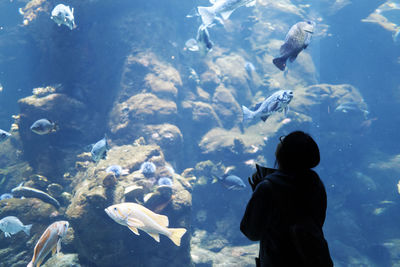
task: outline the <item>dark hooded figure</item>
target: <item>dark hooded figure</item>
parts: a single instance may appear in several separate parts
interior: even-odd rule
[[[311,169],[317,166],[320,160],[319,148],[313,139],[307,134],[301,131],[295,131],[285,137],[281,137],[275,153],[278,169],[271,169],[257,166],[257,172],[248,180],[254,191],[248,204],[240,226],[241,230],[246,237],[253,241],[260,241],[259,258],[256,259],[257,266],[275,267],[329,267],[333,265],[329,252],[328,246],[323,234],[322,229],[325,220],[327,204],[326,192],[324,186],[317,173]]]

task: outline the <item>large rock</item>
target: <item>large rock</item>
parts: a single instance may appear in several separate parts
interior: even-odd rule
[[[175,102],[158,98],[155,94],[146,93],[144,94],[138,94],[134,95],[122,103],[116,104],[111,112],[109,125],[112,133],[116,136],[123,134],[125,135],[126,139],[132,138],[136,139],[138,137],[135,133],[137,132],[137,128],[149,122],[152,124],[158,124],[166,122],[173,123],[177,121],[177,106]]]
[[[125,189],[134,186],[142,189],[137,194],[155,194],[157,189],[153,182],[164,175],[165,161],[159,146],[130,146],[126,145],[119,147],[115,146],[109,151],[106,159],[100,161],[97,165],[89,164],[86,170],[79,171],[74,178],[73,187],[74,196],[71,203],[66,212],[69,220],[76,233],[74,245],[83,261],[100,266],[190,266],[191,262],[189,252],[190,232],[184,234],[180,248],[176,246],[166,238],[162,236],[159,244],[145,233],[141,231],[139,236],[134,235],[129,229],[114,222],[104,211],[109,205],[125,202]],[[177,228],[182,227],[190,230],[190,217],[191,195],[181,183],[178,175],[172,175],[173,183],[172,196],[162,203],[154,202],[159,204],[151,208],[169,217],[170,227]],[[107,166],[117,164],[129,170],[129,175],[117,177],[110,183],[110,175],[104,172]],[[158,168],[153,178],[147,178],[138,170],[144,161],[152,161]],[[136,254],[142,257],[132,257],[132,253]],[[144,197],[138,196],[138,202]]]

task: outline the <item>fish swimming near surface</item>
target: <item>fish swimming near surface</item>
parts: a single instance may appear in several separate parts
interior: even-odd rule
[[[242,179],[237,176],[233,175],[224,174],[223,176],[214,176],[212,183],[220,182],[223,186],[230,190],[241,190],[245,188],[246,188],[246,186]]]
[[[183,228],[167,228],[169,224],[168,217],[164,215],[160,215],[150,210],[139,204],[126,202],[124,203],[113,205],[105,209],[105,212],[116,222],[120,224],[128,227],[134,234],[139,235],[138,229],[145,231],[147,233],[158,242],[160,242],[159,234],[162,234],[168,237],[176,246],[180,246],[182,236],[186,233],[187,230]]]
[[[91,154],[93,161],[97,162],[101,159],[105,159],[107,155],[107,151],[109,148],[106,137],[105,135],[104,138],[100,140],[93,145],[92,144]]]
[[[12,189],[11,192],[13,193],[14,197],[37,198],[58,208],[60,207],[60,203],[54,198],[48,194],[40,190],[34,188],[23,186],[22,182],[20,185]]]
[[[211,51],[214,44],[213,43],[210,39],[209,33],[207,29],[204,25],[200,25],[197,35],[196,40],[194,39],[189,39],[185,44],[185,46],[188,50],[193,51],[199,51],[201,55],[205,55],[210,51]]]
[[[244,6],[250,7],[256,5],[256,0],[210,0],[210,3],[214,5],[207,7],[199,6],[196,13],[201,17],[203,26],[208,27],[213,24],[214,20],[218,20],[222,24],[224,24],[223,20],[227,20],[234,11],[238,8]]]
[[[285,116],[287,115],[289,108],[289,104],[293,97],[293,92],[289,90],[281,90],[276,92],[262,102],[257,104],[254,110],[251,110],[244,106],[242,106],[243,118],[244,123],[249,121],[258,116],[265,122],[270,115],[276,112],[280,112],[284,111]]]
[[[56,123],[44,118],[36,121],[31,125],[30,129],[35,133],[41,135],[48,134],[52,132],[54,132],[58,130],[58,126]]]
[[[284,71],[286,67],[286,63],[288,59],[292,62],[295,60],[300,52],[307,48],[311,41],[312,36],[316,24],[312,21],[303,21],[299,22],[292,26],[286,36],[284,44],[280,48],[280,57],[274,58],[273,60],[273,64],[282,71]]]
[[[59,26],[61,26],[61,24],[65,25],[71,29],[69,30],[73,30],[76,26],[74,20],[74,8],[71,9],[69,6],[66,6],[62,4],[57,4],[59,5],[55,6],[51,13],[51,19]]]
[[[8,132],[1,129],[0,130],[0,143],[2,143],[8,139],[11,135],[12,134]]]
[[[10,237],[15,234],[21,231],[24,231],[29,237],[30,233],[30,230],[32,226],[32,224],[28,225],[23,225],[23,224],[17,217],[13,216],[7,216],[0,220],[0,230],[4,231],[5,237]]]
[[[65,236],[68,230],[69,226],[69,221],[57,221],[48,226],[47,228],[41,236],[35,246],[34,251],[33,257],[27,267],[39,267],[44,259],[51,251],[53,255],[60,252],[61,248],[61,241]]]

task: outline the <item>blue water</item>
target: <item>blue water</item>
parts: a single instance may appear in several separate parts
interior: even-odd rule
[[[202,20],[198,17],[186,18],[187,14],[195,7],[212,5],[205,1],[149,1],[109,0],[87,1],[70,0],[63,3],[75,8],[76,29],[71,30],[63,25],[59,28],[50,18],[51,10],[59,1],[44,1],[41,5],[44,9],[27,26],[23,26],[23,17],[17,10],[26,6],[26,1],[9,0],[0,2],[0,82],[3,88],[0,94],[0,128],[8,132],[15,121],[11,116],[20,114],[19,131],[14,131],[10,140],[0,144],[0,194],[7,193],[21,182],[33,181],[32,174],[44,175],[52,183],[61,184],[65,192],[73,193],[74,179],[62,178],[65,173],[79,176],[75,163],[79,154],[90,151],[87,147],[107,135],[113,148],[131,144],[142,135],[149,143],[161,146],[165,157],[177,174],[194,167],[197,180],[191,182],[191,209],[187,211],[188,232],[179,251],[163,238],[158,245],[145,233],[135,236],[106,216],[102,206],[99,213],[103,224],[115,230],[121,240],[111,240],[99,245],[102,251],[111,250],[108,260],[113,261],[113,253],[120,252],[118,245],[135,247],[139,238],[139,246],[163,247],[158,256],[189,253],[190,239],[197,231],[206,230],[208,238],[205,243],[217,240],[224,245],[215,247],[204,245],[204,249],[217,252],[226,247],[245,247],[252,244],[239,232],[239,224],[251,192],[250,186],[240,191],[229,190],[218,183],[211,183],[212,175],[222,176],[229,165],[235,167],[232,173],[245,181],[254,171],[254,164],[244,164],[248,161],[274,167],[274,152],[280,136],[299,129],[311,133],[321,148],[321,163],[316,169],[325,185],[328,197],[328,209],[324,230],[336,266],[395,266],[399,264],[399,193],[397,187],[400,163],[396,157],[399,153],[400,47],[392,39],[393,32],[375,23],[361,22],[386,1],[356,0],[332,13],[329,7],[336,1],[292,1],[292,5],[310,4],[302,16],[280,10],[268,1],[258,1],[256,7],[239,7],[223,25],[217,23],[208,30],[215,47],[206,55],[185,50],[185,41],[195,37]],[[335,113],[336,103],[328,107],[326,102],[318,103],[319,95],[314,95],[313,102],[291,108],[287,116],[292,120],[275,132],[265,131],[273,124],[279,124],[285,117],[276,113],[264,123],[254,121],[250,126],[242,124],[240,105],[250,106],[279,89],[293,90],[295,96],[303,88],[319,84],[339,85],[348,84],[357,89],[368,110],[368,116]],[[177,71],[181,80],[174,97],[160,93],[158,98],[176,103],[177,113],[172,119],[158,113],[146,121],[134,116],[128,118],[136,124],[132,129],[115,133],[113,129],[113,108],[136,94],[152,92],[144,75],[158,71],[139,64],[129,69],[129,56],[153,55],[163,67],[168,66]],[[316,19],[317,27],[310,45],[293,63],[289,63],[284,75],[271,64],[291,25],[306,19]],[[48,218],[34,223],[33,232],[29,245],[24,245],[29,239],[22,232],[8,239],[0,236],[0,248],[13,247],[14,251],[0,254],[0,262],[12,262],[11,266],[24,266],[31,260],[34,245],[45,228],[56,219]],[[84,104],[84,108],[63,110],[55,108],[24,113],[18,100],[32,95],[33,88],[52,86],[60,93]],[[217,108],[220,103],[212,96],[219,85],[228,88],[238,109],[230,108],[230,114],[217,112],[218,124],[210,117],[198,123],[184,106],[185,101],[202,102]],[[221,128],[244,140],[246,145],[267,135],[268,140],[255,146],[260,151],[250,154],[231,145],[207,154],[201,143],[203,136],[213,128]],[[182,134],[182,143],[178,145],[154,141],[144,128],[165,123],[175,125]],[[29,131],[30,122],[41,118],[32,116],[56,117],[61,130],[45,136],[37,136]],[[106,266],[88,252],[82,252],[82,243],[71,243],[65,245],[64,253],[78,253],[81,266]],[[115,255],[125,259],[120,261],[145,264],[147,256],[128,253]],[[399,26],[400,14],[399,10],[387,13],[389,20]],[[6,199],[0,204],[0,218],[9,215]],[[246,61],[255,65],[254,75],[249,76],[243,66]],[[208,160],[212,162],[210,169],[199,170],[195,165]],[[189,77],[189,68],[194,69],[200,78],[199,84]],[[63,204],[57,219],[69,219],[65,212],[68,204]],[[246,253],[236,256],[239,266],[252,266],[241,259]],[[274,87],[271,83],[275,78],[290,88]],[[23,175],[18,172],[18,163],[30,167]],[[9,259],[24,251],[18,264]],[[312,73],[302,70],[307,64],[314,66]],[[116,204],[109,195],[107,204]],[[180,218],[169,218],[176,225]],[[214,73],[218,80],[207,79]],[[201,266],[219,266],[203,262]],[[171,212],[166,202],[165,214]],[[233,58],[231,65],[222,63]],[[309,121],[298,119],[308,115]],[[174,75],[167,72],[165,80]],[[241,70],[235,64],[242,61]],[[130,172],[139,171],[140,165]]]

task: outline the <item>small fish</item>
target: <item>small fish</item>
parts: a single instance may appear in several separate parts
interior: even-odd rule
[[[34,188],[23,186],[23,182],[20,185],[12,189],[11,192],[13,193],[14,197],[37,198],[58,208],[60,207],[60,203],[54,198],[48,194],[40,190]]]
[[[107,151],[109,148],[107,141],[106,136],[105,137],[97,142],[93,145],[92,144],[91,154],[93,161],[97,162],[101,159],[105,159],[107,154]]]
[[[10,199],[14,197],[12,194],[8,193],[5,193],[0,196],[0,200]]]
[[[315,22],[311,21],[305,21],[307,22],[302,21],[297,23],[291,27],[285,38],[285,42],[280,48],[280,55],[282,56],[273,59],[273,64],[282,71],[284,71],[286,66],[287,58],[292,62],[296,59],[299,53],[303,50],[307,48],[311,41],[312,35],[314,31]]]
[[[280,112],[284,111],[285,117],[289,109],[288,105],[293,97],[293,92],[289,90],[281,90],[276,92],[266,99],[261,103],[258,103],[253,111],[242,105],[243,119],[244,123],[253,119],[254,117],[259,116],[265,122],[270,115],[276,112]]]
[[[109,166],[106,170],[107,173],[113,173],[117,178],[121,176],[121,175],[125,176],[123,175],[127,175],[129,174],[129,170],[128,169],[124,169],[119,165],[113,165]]]
[[[193,51],[199,51],[201,55],[205,55],[210,51],[211,51],[213,46],[213,42],[210,39],[209,33],[206,26],[200,25],[197,35],[196,40],[194,39],[189,39],[185,44],[185,46],[188,50]]]
[[[360,107],[360,103],[354,102],[355,101],[350,101],[348,102],[344,102],[335,108],[335,112],[350,113],[362,113],[366,118],[369,113],[369,111],[364,109]]]
[[[200,84],[200,79],[197,73],[193,68],[189,67],[190,76],[189,74],[188,78],[192,80],[198,85]]]
[[[69,225],[69,221],[57,221],[48,226],[47,228],[41,236],[35,246],[34,251],[33,257],[31,261],[26,267],[39,267],[44,259],[51,251],[53,255],[60,252],[61,248],[61,241],[65,236],[68,230]]]
[[[0,143],[1,143],[7,140],[11,135],[12,134],[8,132],[1,129],[0,130]]]
[[[21,231],[24,231],[29,237],[30,233],[30,230],[32,226],[32,224],[28,225],[23,225],[23,224],[17,217],[13,216],[8,216],[0,220],[0,230],[4,231],[5,237],[10,237],[15,234]]]
[[[72,30],[77,27],[76,26],[74,20],[74,8],[71,9],[69,6],[66,6],[62,4],[58,4],[52,11],[51,14],[51,18],[58,26],[62,26],[60,25],[63,24],[70,28],[70,30]]]
[[[215,176],[212,182],[213,183],[219,182],[222,183],[223,186],[230,190],[241,190],[245,188],[246,188],[246,186],[242,179],[234,175],[231,175],[225,174],[221,177],[217,176]]]
[[[134,203],[129,203],[124,203],[113,205],[105,209],[105,212],[116,222],[120,224],[128,227],[134,234],[139,235],[138,229],[145,231],[147,233],[158,242],[160,242],[159,234],[162,234],[168,237],[176,246],[180,246],[182,236],[186,233],[187,230],[183,228],[167,228],[169,224],[169,220],[167,216],[157,214],[148,209],[141,205]]]
[[[218,20],[221,24],[225,24],[223,20],[227,20],[234,11],[238,8],[244,6],[250,7],[256,5],[256,0],[211,0],[210,2],[214,6],[206,7],[201,6],[197,7],[197,15],[201,16],[202,22],[205,27],[208,27],[213,24],[214,20]]]
[[[30,129],[35,133],[41,135],[48,134],[52,132],[54,132],[58,130],[58,126],[56,123],[44,118],[36,121],[31,125]]]

